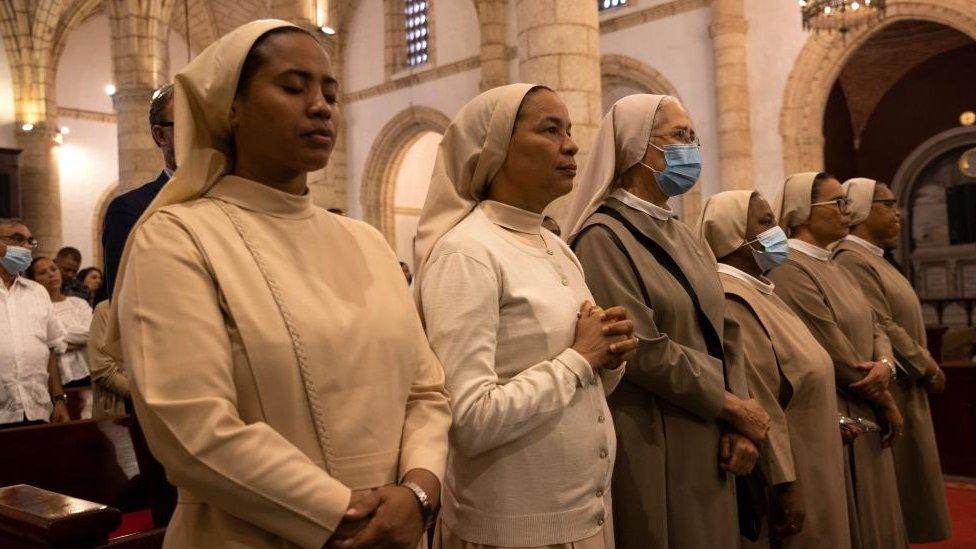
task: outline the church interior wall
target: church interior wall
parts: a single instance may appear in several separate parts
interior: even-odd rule
[[[5,48],[0,48],[0,148],[18,148],[14,135],[15,129],[16,118],[13,95],[14,91],[11,70]]]
[[[384,18],[384,9],[383,0],[360,0],[352,12],[345,37],[344,52],[346,62],[344,64],[344,77],[341,87],[347,93],[371,87],[382,83],[384,79],[384,33],[382,29]]]

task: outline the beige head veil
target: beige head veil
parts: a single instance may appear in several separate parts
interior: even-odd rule
[[[742,190],[732,190],[718,193],[712,196],[706,201],[695,227],[695,233],[702,244],[710,247],[716,258],[721,258],[736,250],[747,242],[745,238],[749,206],[751,198],[758,191]]]
[[[853,178],[846,181],[843,185],[844,190],[850,202],[851,220],[852,226],[862,223],[868,218],[873,202],[875,190],[877,183],[875,180],[864,178]]]
[[[420,216],[415,244],[416,269],[414,286],[419,300],[420,279],[424,273],[424,268],[432,250],[439,239],[468,215],[476,206],[484,189],[504,163],[514,127],[515,119],[525,95],[537,85],[519,83],[498,87],[482,93],[463,106],[448,126],[440,144],[426,200]]]
[[[778,217],[780,226],[784,229],[787,235],[791,235],[791,228],[806,223],[809,218],[811,210],[813,184],[819,172],[805,172],[792,175],[788,177],[773,203],[773,211]]]
[[[165,206],[184,202],[203,196],[228,170],[232,160],[231,131],[229,117],[243,63],[253,44],[268,31],[282,27],[298,27],[282,20],[257,20],[239,27],[209,46],[176,75],[174,105],[175,150],[178,168],[173,177],[163,188],[134,226],[125,247],[119,266],[111,306],[110,320],[102,346],[103,350],[117,358],[121,358],[120,333],[118,318],[118,305],[132,238],[142,223],[157,211]]]
[[[566,203],[565,214],[558,221],[566,240],[570,241],[581,228],[584,223],[600,206],[611,192],[613,184],[621,175],[643,158],[651,136],[653,121],[664,95],[634,94],[623,98],[616,102],[602,120],[597,137],[586,165]]]

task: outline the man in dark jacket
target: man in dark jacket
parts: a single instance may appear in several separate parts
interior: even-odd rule
[[[155,92],[150,103],[149,120],[152,137],[162,153],[165,166],[157,179],[119,196],[112,200],[106,212],[102,234],[105,267],[104,272],[106,293],[112,295],[119,264],[126,240],[136,222],[172,175],[176,168],[173,120],[174,115],[173,96],[173,86],[168,84]]]

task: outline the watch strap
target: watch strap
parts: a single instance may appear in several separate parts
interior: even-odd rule
[[[425,530],[431,527],[434,522],[436,514],[430,502],[430,499],[426,492],[417,484],[409,481],[403,481],[400,485],[412,491],[416,497],[421,508],[421,514]]]

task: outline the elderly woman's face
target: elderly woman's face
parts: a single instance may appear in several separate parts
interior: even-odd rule
[[[247,85],[233,101],[231,118],[237,161],[260,167],[265,171],[289,174],[299,174],[320,169],[326,165],[333,148],[336,134],[334,120],[338,91],[330,60],[321,47],[311,36],[297,32],[270,36],[260,47],[262,61]]]
[[[527,202],[544,207],[557,198],[571,191],[577,167],[574,157],[578,151],[578,147],[571,137],[571,125],[568,109],[556,93],[542,88],[525,99],[509,145],[505,162],[500,170],[508,180],[520,182],[523,186],[520,192],[527,197]]]
[[[820,183],[817,194],[811,198],[814,203],[828,203],[823,205],[812,206],[808,223],[810,231],[819,239],[823,241],[834,242],[844,238],[849,233],[850,225],[850,210],[846,205],[841,207],[839,200],[847,198],[842,186],[838,180],[831,178]]]
[[[660,106],[660,121],[651,136],[642,161],[657,170],[662,171],[666,168],[664,153],[657,148],[663,149],[666,144],[690,144],[698,141],[693,122],[685,109],[677,101],[671,101]],[[651,142],[659,148],[653,147]]]

